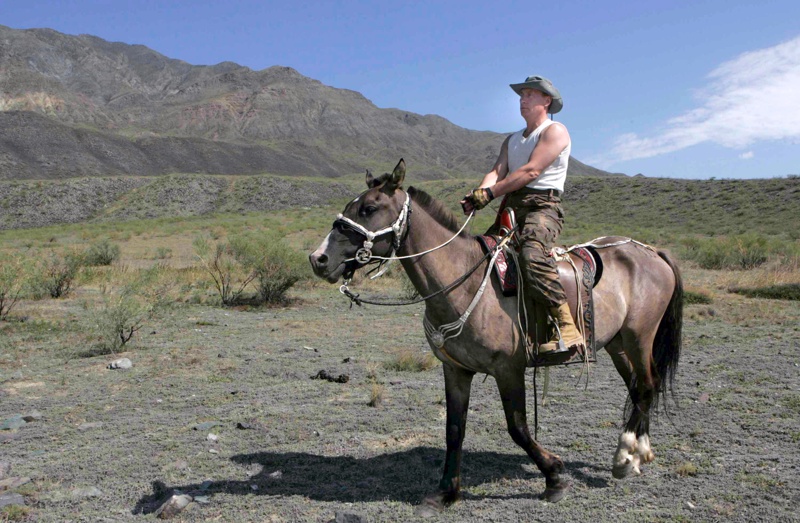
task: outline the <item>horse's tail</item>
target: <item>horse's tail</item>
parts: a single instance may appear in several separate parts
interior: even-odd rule
[[[658,251],[658,255],[669,265],[673,272],[675,279],[675,286],[668,306],[660,322],[653,345],[653,357],[655,369],[660,380],[658,389],[654,398],[653,409],[657,408],[659,399],[664,398],[669,390],[674,395],[674,380],[678,365],[682,344],[683,294],[683,284],[681,275],[677,266],[669,256],[664,251]],[[665,401],[664,406],[666,412],[666,401]]]

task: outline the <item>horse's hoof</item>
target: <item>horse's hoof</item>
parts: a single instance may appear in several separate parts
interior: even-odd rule
[[[633,467],[629,464],[621,466],[614,466],[612,469],[612,476],[616,479],[624,479],[629,475],[632,468]]]
[[[636,463],[632,461],[626,463],[621,465],[614,465],[612,469],[612,474],[615,479],[624,479],[632,474],[637,475],[642,474]]]
[[[541,497],[545,501],[552,503],[556,503],[564,498],[572,486],[571,482],[561,481],[556,486],[547,486]]]
[[[458,499],[458,494],[447,494],[440,492],[427,496],[417,508],[414,512],[416,516],[426,518],[435,516],[441,513],[446,507],[454,502]]]
[[[437,508],[424,503],[416,507],[414,511],[415,516],[422,518],[428,518],[437,516],[442,511],[443,507]]]

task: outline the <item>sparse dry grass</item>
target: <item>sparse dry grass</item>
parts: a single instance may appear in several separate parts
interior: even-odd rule
[[[368,403],[369,407],[379,407],[383,403],[385,394],[385,389],[384,385],[377,383],[372,383],[370,387],[370,399]]]
[[[678,465],[675,469],[675,473],[679,476],[684,477],[691,476],[695,476],[698,474],[698,470],[697,466],[693,463],[689,462],[683,462]]]
[[[439,364],[439,360],[430,352],[422,352],[409,349],[399,349],[394,352],[389,360],[384,363],[384,368],[395,371],[408,372],[422,372],[430,370]]]

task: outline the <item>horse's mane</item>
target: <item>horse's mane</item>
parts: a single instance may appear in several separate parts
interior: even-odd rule
[[[439,201],[424,191],[411,186],[407,191],[412,201],[421,207],[435,220],[452,232],[457,232],[461,227],[458,218]],[[460,236],[466,236],[466,233],[461,232]]]

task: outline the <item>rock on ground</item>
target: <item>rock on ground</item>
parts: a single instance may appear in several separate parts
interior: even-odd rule
[[[169,519],[175,516],[185,509],[193,500],[191,496],[184,494],[173,494],[155,513],[159,519]]]
[[[0,495],[0,508],[7,506],[14,505],[26,505],[24,497],[22,495],[15,493],[9,493]]]

